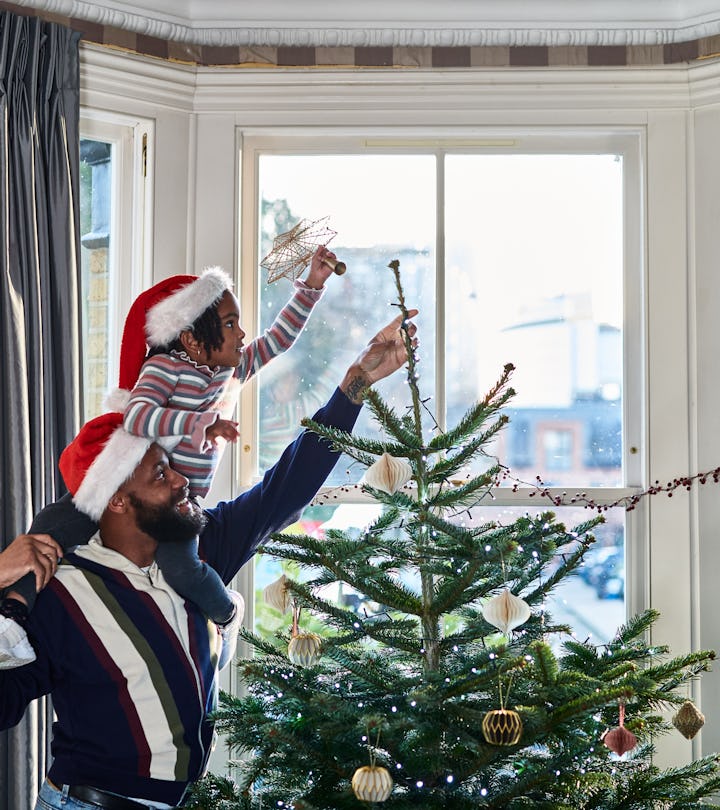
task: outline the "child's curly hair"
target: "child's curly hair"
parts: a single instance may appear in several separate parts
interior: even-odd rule
[[[217,312],[217,302],[206,309],[193,323],[189,329],[193,336],[203,347],[209,355],[212,350],[221,348],[223,340],[222,335],[222,325]],[[148,358],[159,354],[166,354],[173,350],[178,351],[185,351],[179,336],[175,340],[165,346],[151,347],[147,355]]]

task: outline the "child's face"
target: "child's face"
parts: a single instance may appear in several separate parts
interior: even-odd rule
[[[236,368],[240,363],[245,333],[239,323],[239,303],[232,292],[226,290],[217,306],[217,312],[221,325],[223,342],[219,349],[213,349],[207,357],[207,364],[212,367],[219,366]]]

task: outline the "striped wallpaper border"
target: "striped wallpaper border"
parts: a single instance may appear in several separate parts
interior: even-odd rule
[[[685,42],[654,45],[543,46],[451,46],[414,47],[396,46],[378,47],[214,46],[167,40],[124,29],[4,2],[0,2],[0,9],[27,16],[34,16],[69,27],[82,33],[84,41],[132,53],[195,66],[265,68],[418,68],[533,67],[597,67],[666,65],[720,57],[720,35],[706,37]]]

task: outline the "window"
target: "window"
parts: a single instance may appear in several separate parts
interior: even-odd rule
[[[432,149],[367,141],[350,148],[348,142],[246,139],[243,145],[243,210],[256,212],[242,227],[254,255],[244,265],[257,267],[276,237],[302,218],[313,220],[330,215],[330,226],[339,233],[330,246],[349,267],[345,276],[329,279],[327,294],[295,349],[258,378],[257,452],[246,470],[252,476],[271,462],[297,430],[299,420],[323,401],[365,339],[388,319],[395,296],[388,261],[399,258],[407,302],[421,310],[421,389],[439,426],[455,425],[470,404],[485,394],[508,361],[515,365],[509,424],[491,451],[511,469],[503,491],[496,491],[499,521],[538,508],[532,493],[538,476],[545,486],[583,490],[598,503],[611,503],[626,493],[626,482],[640,480],[639,461],[624,450],[623,436],[641,417],[627,403],[643,401],[637,390],[628,392],[628,380],[641,380],[638,341],[641,323],[625,324],[623,314],[639,294],[641,257],[626,234],[627,221],[639,222],[638,143],[633,137],[557,137],[516,137],[490,147],[446,144]],[[560,594],[553,610],[579,632],[602,640],[614,632],[624,613],[625,512],[612,508],[598,536],[592,559],[571,583],[573,594]],[[326,499],[304,514],[305,530],[321,534],[328,526],[363,528],[373,512],[356,487],[344,487],[331,507]],[[291,291],[284,279],[267,286],[263,276],[252,279],[262,328],[268,324]],[[328,486],[357,483],[362,472],[341,460]],[[258,591],[279,573],[261,556],[255,569]],[[385,382],[381,393],[395,403],[404,402],[401,378]],[[559,507],[561,519],[570,526],[588,517],[576,508]],[[379,433],[366,414],[356,430]],[[258,622],[267,621],[258,604]]]
[[[132,300],[148,284],[145,272],[147,247],[145,238],[148,216],[146,172],[149,127],[145,124],[82,117],[80,148],[80,204],[83,406],[83,420],[102,413],[104,396],[117,385],[119,342],[125,315]]]

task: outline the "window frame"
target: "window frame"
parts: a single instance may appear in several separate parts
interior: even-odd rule
[[[599,504],[608,504],[631,495],[646,486],[648,464],[647,407],[647,343],[646,258],[645,254],[646,130],[641,126],[540,128],[519,126],[500,130],[496,128],[473,129],[469,137],[459,134],[457,126],[447,130],[413,128],[414,138],[399,130],[387,130],[382,136],[370,137],[365,133],[349,130],[343,134],[306,128],[300,133],[282,133],[237,129],[237,145],[239,158],[238,209],[240,213],[239,272],[243,318],[250,334],[257,334],[259,292],[258,288],[259,180],[259,157],[265,154],[386,154],[431,153],[437,156],[460,153],[619,154],[623,160],[624,281],[623,286],[623,437],[622,460],[624,487],[582,487],[582,491]],[[626,613],[631,616],[649,605],[648,563],[649,542],[646,504],[642,503],[626,516]],[[444,276],[443,211],[444,161],[437,161],[436,324],[436,410],[444,414]],[[245,386],[241,394],[240,425],[242,436],[251,437],[238,452],[236,485],[242,490],[256,482],[258,435],[257,390],[254,384]],[[538,507],[538,499],[531,496],[532,488],[520,487],[514,491],[507,487],[493,490],[493,505]],[[333,490],[333,503],[367,503],[368,497],[357,491]],[[254,592],[251,570],[245,576],[249,594]],[[550,496],[559,496],[569,488],[550,488]],[[251,606],[247,621],[255,622]]]
[[[113,157],[111,180],[113,192],[110,214],[110,231],[111,237],[108,254],[108,266],[116,270],[108,275],[108,389],[116,388],[119,371],[120,343],[126,314],[134,299],[152,283],[151,263],[152,253],[153,196],[152,153],[154,142],[154,125],[151,120],[100,111],[82,106],[80,113],[80,139],[97,140],[111,144]],[[84,328],[81,333],[81,341],[84,336]]]

